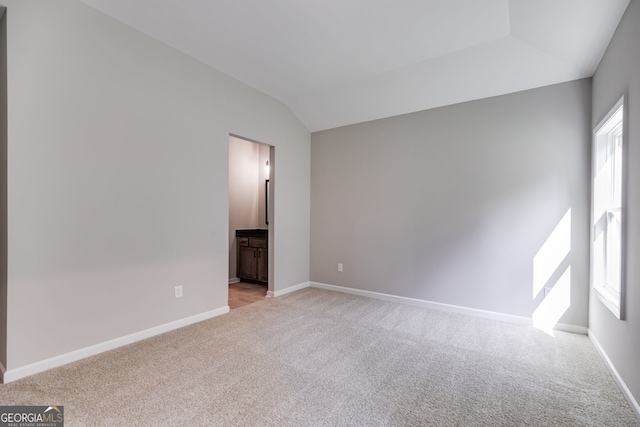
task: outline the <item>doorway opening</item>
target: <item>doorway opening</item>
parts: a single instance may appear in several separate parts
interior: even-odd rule
[[[228,305],[232,309],[251,304],[264,298],[272,288],[272,265],[273,255],[272,228],[274,207],[273,203],[274,147],[234,135],[230,135],[229,140],[229,282]]]

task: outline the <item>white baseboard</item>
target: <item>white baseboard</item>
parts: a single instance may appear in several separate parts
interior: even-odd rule
[[[511,315],[502,313],[482,310],[447,304],[381,293],[315,282],[311,282],[310,286],[317,288],[335,291],[373,298],[388,301],[435,309],[451,312],[467,314],[490,319],[522,324],[533,325],[532,319],[527,317]],[[554,329],[562,331],[570,332],[587,335],[587,328],[580,326],[564,324],[557,324]]]
[[[73,362],[126,345],[167,332],[212,318],[229,312],[229,306],[225,306],[220,308],[151,328],[77,350],[47,359],[14,369],[10,369],[4,372],[3,381],[5,384],[38,373]]]
[[[238,283],[242,280],[240,278],[236,277],[232,278],[229,278],[228,280],[228,284],[233,284]]]
[[[300,284],[291,286],[280,290],[274,291],[268,291],[267,293],[267,297],[277,297],[293,292],[309,287],[311,284],[311,282],[305,282]]]
[[[561,323],[559,323],[554,326],[555,331],[556,330],[567,332],[584,335],[588,335],[588,328],[583,326],[573,325]]]
[[[630,406],[634,412],[639,422],[640,420],[640,404],[635,399],[631,392],[626,385],[626,384],[617,371],[615,367],[596,337],[590,329],[588,332],[588,336],[610,371],[613,377]]]
[[[531,324],[532,320],[529,318],[482,310],[447,304],[393,295],[332,285],[322,283],[312,282],[310,287],[313,287],[330,290],[378,299],[393,302],[406,304],[416,306],[436,309],[446,311],[473,315],[496,320],[504,320],[517,323],[527,324]]]

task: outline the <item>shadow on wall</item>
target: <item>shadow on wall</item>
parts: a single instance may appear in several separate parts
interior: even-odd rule
[[[545,296],[533,314],[533,325],[553,336],[553,329],[557,324],[559,320],[569,308],[571,304],[571,266],[569,260],[569,255],[571,251],[571,208],[569,208],[536,254],[533,259],[533,297],[534,301],[543,291]]]

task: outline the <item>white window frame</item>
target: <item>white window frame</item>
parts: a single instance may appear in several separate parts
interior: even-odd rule
[[[626,168],[625,115],[624,96],[616,104],[595,128],[593,133],[591,191],[591,286],[599,300],[619,319],[623,319],[624,313],[625,280],[624,275],[625,258],[626,254],[625,233],[626,218],[625,211],[626,192],[625,175]]]

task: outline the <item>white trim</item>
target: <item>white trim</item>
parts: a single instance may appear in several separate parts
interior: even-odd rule
[[[622,96],[599,123],[594,129],[594,134],[600,132],[605,126],[613,116],[619,112],[620,108],[624,108],[624,103],[625,98],[626,97]],[[605,132],[608,132],[612,129],[604,129]]]
[[[228,280],[228,284],[233,284],[238,283],[242,280],[240,278],[236,277],[232,278],[229,278]]]
[[[310,286],[311,286],[311,282],[305,282],[297,285],[294,285],[280,290],[272,291],[268,291],[266,296],[269,297],[277,297],[293,292],[306,288]]]
[[[593,289],[597,297],[601,302],[606,307],[613,313],[616,318],[620,320],[622,319],[621,302],[621,296],[619,293],[616,298],[613,292],[602,286],[593,285]]]
[[[554,326],[554,330],[573,333],[577,334],[586,335],[588,334],[588,328],[584,326],[581,326],[561,323],[558,323]]]
[[[588,336],[610,371],[613,377],[637,418],[640,422],[640,404],[636,400],[622,378],[617,371],[615,367],[596,337],[589,328]]]
[[[590,240],[589,244],[590,254],[590,288],[594,291],[597,298],[618,320],[625,320],[624,305],[626,294],[626,279],[623,273],[626,269],[627,259],[626,260],[627,234],[626,228],[627,218],[626,206],[627,194],[627,167],[628,163],[627,154],[627,108],[625,104],[625,96],[622,96],[593,130],[591,147],[592,151],[590,187],[591,200],[590,205]],[[595,185],[598,145],[607,144],[607,138],[620,124],[622,135],[622,155],[621,197],[620,262],[616,267],[620,269],[619,285],[619,291],[614,292],[609,290],[603,283],[596,283],[595,270],[596,263],[595,258],[595,222],[594,201],[596,197]],[[605,262],[605,266],[609,265]]]
[[[368,297],[393,302],[428,308],[436,309],[449,312],[461,313],[486,318],[514,323],[532,325],[534,321],[530,318],[477,309],[411,298],[357,289],[338,286],[315,282],[311,282],[311,287]],[[587,335],[587,327],[559,323],[553,329],[568,332]]]
[[[22,378],[73,362],[114,349],[167,332],[212,318],[229,312],[229,306],[225,306],[220,308],[151,328],[107,341],[40,361],[14,369],[7,370],[4,374],[3,379],[5,384],[18,380]]]
[[[441,310],[451,312],[470,314],[482,317],[498,320],[506,320],[512,322],[527,324],[531,324],[532,320],[529,318],[476,309],[453,305],[393,295],[332,285],[322,283],[312,282],[311,286],[322,289],[330,290],[378,299],[393,302]]]

